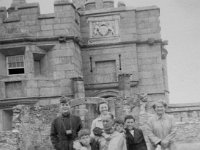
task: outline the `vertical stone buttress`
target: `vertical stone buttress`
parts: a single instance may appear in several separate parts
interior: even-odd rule
[[[119,87],[119,91],[121,96],[125,98],[126,97],[131,97],[131,93],[130,80],[130,75],[132,74],[120,74],[118,77]]]
[[[85,96],[84,82],[82,77],[74,77],[73,79],[72,77],[72,82],[73,90],[74,98],[84,98]]]

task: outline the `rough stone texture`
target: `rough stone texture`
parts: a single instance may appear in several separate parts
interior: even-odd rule
[[[166,62],[166,56],[163,57],[165,51],[164,46],[165,45],[160,36],[159,13],[159,8],[155,6],[140,8],[113,7],[113,0],[100,1],[95,0],[87,1],[84,6],[83,1],[78,0],[74,0],[74,4],[69,0],[59,0],[54,2],[54,13],[48,14],[40,14],[39,3],[27,3],[23,0],[14,0],[10,9],[0,8],[0,91],[0,100],[5,104],[1,107],[10,109],[13,105],[23,103],[33,103],[35,99],[44,101],[50,99],[63,95],[74,98],[79,93],[74,93],[72,78],[83,78],[83,83],[79,84],[80,91],[83,96],[92,97],[120,97],[122,92],[120,90],[120,84],[117,77],[122,74],[130,74],[130,89],[127,96],[134,97],[138,94],[143,92],[147,93],[152,102],[162,98],[168,101],[168,94]],[[7,60],[7,56],[24,55],[24,74],[8,75]],[[89,5],[94,5],[95,9],[90,9]],[[79,6],[84,8],[78,9],[73,5]]]
[[[48,134],[49,124],[52,118],[44,118],[53,111],[54,112],[52,116],[56,116],[56,111],[50,105],[59,103],[59,96],[64,95],[73,98],[83,98],[82,102],[85,96],[90,97],[97,97],[108,98],[113,113],[120,117],[127,113],[131,113],[136,117],[138,126],[142,126],[150,115],[149,112],[153,112],[150,108],[152,103],[160,99],[168,100],[168,86],[166,61],[167,51],[164,47],[167,43],[161,40],[159,20],[160,11],[158,7],[128,8],[119,6],[118,8],[113,8],[113,0],[99,1],[89,0],[82,9],[83,1],[78,0],[74,0],[76,7],[68,0],[61,0],[55,1],[54,6],[55,13],[49,14],[40,14],[38,3],[25,3],[25,1],[15,0],[10,9],[0,8],[0,105],[0,130],[6,130],[11,124],[12,117],[11,108],[16,105],[21,104],[27,104],[31,105],[36,103],[43,108],[32,107],[22,119],[24,128],[22,139],[23,138],[29,141],[22,144],[25,150],[31,145],[30,149],[40,149],[37,146],[44,142],[49,144]],[[180,134],[184,134],[193,126],[198,128],[197,122],[190,122],[190,116],[196,116],[197,119],[200,113],[196,110],[192,111],[188,110],[178,111],[176,107],[170,107],[169,112],[174,115],[181,124],[179,124]],[[6,63],[7,56],[14,56],[16,55],[24,55],[24,67],[25,73],[21,75],[8,75],[7,62]],[[88,122],[87,127],[97,114],[95,112],[97,99],[92,98],[87,100],[91,102],[91,105],[80,104],[80,106],[75,107],[78,113],[82,114],[82,119]],[[148,101],[147,105],[142,102],[138,102],[138,94],[143,93],[147,93]],[[123,79],[118,80],[121,75],[125,77],[126,73],[131,76],[127,80]],[[31,133],[31,138],[26,137],[28,131],[36,131]],[[85,108],[92,112],[89,119]],[[81,78],[84,80],[79,82],[72,80],[75,78]],[[31,123],[36,124],[35,126],[29,125]],[[185,138],[179,141],[183,143]],[[197,131],[193,129],[192,133]],[[145,112],[147,107],[148,113]]]
[[[20,148],[22,150],[53,150],[51,144],[49,135],[50,131],[50,125],[52,121],[59,113],[59,109],[57,104],[45,105],[38,104],[30,106],[20,105],[14,107],[13,112],[13,131],[1,132],[0,137],[0,148],[3,150],[19,150],[16,148]],[[123,97],[103,99],[101,98],[80,98],[72,100],[73,114],[80,115],[85,127],[90,127],[92,121],[97,115],[96,111],[97,103],[103,100],[107,100],[111,109],[110,111],[114,114],[119,118],[123,118],[124,115],[131,114],[136,117],[136,126],[137,126],[143,129],[145,134],[145,125],[149,117],[151,117],[153,114],[147,111],[148,98],[146,94],[142,94],[137,97],[133,98],[123,98]],[[200,136],[200,121],[192,121],[186,120],[181,122],[176,122],[177,126],[177,133],[176,138],[178,150],[188,150],[188,146],[192,150],[196,150],[199,144]],[[167,110],[170,111],[170,108]],[[197,118],[200,120],[200,117]]]

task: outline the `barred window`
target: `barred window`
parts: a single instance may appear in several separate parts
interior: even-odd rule
[[[8,75],[19,74],[24,74],[24,55],[16,55],[14,56],[7,56],[7,63]]]

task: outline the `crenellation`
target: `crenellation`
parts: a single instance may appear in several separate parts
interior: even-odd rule
[[[124,74],[130,74],[128,81],[130,85],[129,96],[134,97],[139,93],[146,92],[153,102],[161,98],[167,98],[165,91],[166,89],[164,81],[167,82],[166,77],[163,76],[162,68],[164,67],[166,59],[162,58],[164,54],[160,32],[159,11],[159,7],[128,8],[121,4],[115,8],[112,0],[90,0],[85,3],[85,10],[78,12],[72,2],[68,0],[56,0],[54,4],[54,13],[48,14],[40,14],[40,9],[38,3],[22,3],[12,7],[6,11],[4,7],[0,9],[0,18],[3,18],[0,28],[0,82],[2,86],[0,86],[0,95],[5,102],[7,98],[15,98],[21,102],[21,99],[15,97],[11,92],[16,92],[16,89],[10,88],[8,93],[8,88],[16,84],[20,87],[22,96],[26,97],[27,101],[33,103],[37,100],[42,104],[56,103],[60,95],[64,95],[74,97],[82,95],[102,97],[120,97],[119,87],[121,86],[118,80],[119,75]],[[19,57],[24,65],[22,68],[25,73],[9,75],[9,66],[6,60],[8,56]],[[77,88],[75,94],[72,85],[71,78],[76,78],[81,76],[84,80],[77,84]],[[8,11],[9,15],[1,17],[1,14],[5,15]],[[78,0],[76,0],[76,7],[79,5]]]

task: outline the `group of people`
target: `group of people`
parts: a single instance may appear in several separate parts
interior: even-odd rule
[[[60,107],[61,115],[54,119],[51,126],[51,131],[50,135],[52,144],[56,150],[147,150],[147,145],[143,133],[141,129],[135,127],[135,118],[131,115],[125,116],[124,120],[119,119],[114,117],[114,116],[109,110],[107,102],[103,102],[99,103],[98,108],[99,116],[92,122],[91,129],[83,129],[80,117],[76,116],[71,113],[70,101],[65,98],[61,98],[60,103]],[[164,113],[167,105],[164,101],[159,101],[153,105],[156,115],[150,118],[146,126],[145,132],[150,142],[150,150],[175,150],[174,137],[175,139],[175,125],[172,117]]]

